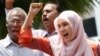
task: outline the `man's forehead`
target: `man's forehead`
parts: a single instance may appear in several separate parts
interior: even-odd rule
[[[48,4],[46,5],[45,5],[43,10],[48,9],[56,9],[57,6],[54,4]]]
[[[19,12],[15,11],[11,11],[13,12],[8,16],[10,16],[9,19],[12,18],[22,18],[23,20],[23,15]]]
[[[20,12],[16,11],[12,11],[12,14],[11,12],[10,17],[13,16],[20,16],[24,15]]]
[[[16,15],[18,13],[16,11],[12,11],[10,14],[10,16]]]

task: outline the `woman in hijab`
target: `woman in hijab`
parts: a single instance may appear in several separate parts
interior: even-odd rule
[[[32,28],[27,28],[28,23],[24,23],[27,24],[27,25],[25,26],[21,26],[24,28],[21,30],[21,32],[19,40],[20,45],[29,47],[30,48],[35,48],[43,51],[47,53],[52,54],[53,51],[53,55],[56,56],[94,56],[93,52],[87,41],[87,36],[84,30],[83,26],[82,19],[75,11],[69,10],[67,11],[63,11],[54,21],[54,25],[56,30],[58,34],[50,37],[51,38],[46,39],[48,38],[41,38],[37,37],[35,38],[33,34],[33,37],[30,29]],[[50,53],[49,50],[52,50]],[[29,39],[29,41],[26,40]],[[49,48],[51,49],[48,49]]]

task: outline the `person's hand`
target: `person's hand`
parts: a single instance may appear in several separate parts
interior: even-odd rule
[[[30,4],[29,13],[34,16],[35,15],[42,9],[43,5],[42,3],[32,3]]]
[[[21,30],[22,30],[28,27],[31,27],[32,25],[33,20],[36,14],[41,10],[43,5],[41,4],[43,3],[31,3],[30,6],[28,14],[21,28]]]

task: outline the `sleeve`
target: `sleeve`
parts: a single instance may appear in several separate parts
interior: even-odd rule
[[[97,45],[98,45],[95,41],[88,39],[89,44],[92,49],[92,50],[94,54],[94,56],[97,56]]]
[[[18,41],[21,46],[31,47],[32,35],[31,28],[26,28],[23,30],[21,30]]]
[[[32,33],[31,28],[26,28],[28,29],[23,29],[25,30],[21,32],[19,38],[19,44],[22,46],[28,47],[32,49],[37,49],[47,53],[52,56],[53,56],[53,53],[48,39],[46,38],[42,38],[38,37],[34,38],[32,35]]]

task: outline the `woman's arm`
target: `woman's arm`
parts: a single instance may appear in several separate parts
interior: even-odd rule
[[[30,6],[28,14],[22,26],[21,31],[23,31],[23,29],[27,28],[32,26],[32,23],[35,16],[42,8],[43,4],[42,6],[42,3],[31,3]]]
[[[32,3],[30,6],[29,13],[28,11],[28,16],[27,16],[23,25],[22,26],[20,35],[19,40],[19,44],[22,46],[28,47],[32,49],[37,49],[45,52],[51,55],[52,56],[53,56],[52,50],[48,39],[46,38],[41,38],[39,37],[35,38],[31,38],[33,37],[32,34],[31,28],[32,22],[32,21],[35,16],[40,10],[42,7],[42,3]]]
[[[48,38],[35,37],[34,39],[34,37],[32,38],[31,28],[27,28],[29,29],[24,29],[26,30],[22,33],[21,34],[19,40],[20,45],[23,46],[28,47],[32,49],[37,49],[45,52],[52,56],[53,56],[53,53],[51,48],[50,43],[48,39]]]
[[[28,45],[29,43],[32,39],[32,34],[31,30],[32,22],[35,16],[40,10],[42,7],[42,3],[31,3],[30,6],[28,14],[21,28],[19,40],[19,42],[21,45],[25,43],[26,42],[27,42]],[[24,41],[25,39],[26,41]],[[24,43],[22,43],[23,41]]]
[[[49,42],[48,38],[34,38],[32,42],[34,48],[45,52],[51,55],[52,56],[53,56],[53,53]]]

